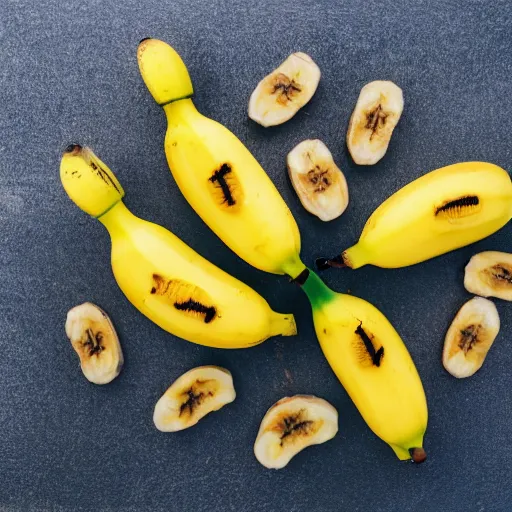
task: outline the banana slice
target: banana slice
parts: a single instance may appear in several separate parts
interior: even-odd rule
[[[68,312],[65,327],[66,333],[80,359],[81,368],[86,378],[91,382],[97,384],[107,384],[120,374],[124,360],[120,343],[114,327],[107,314],[101,308],[91,303],[87,302],[73,308]]]
[[[393,131],[399,120],[403,110],[404,104],[402,90],[391,81],[375,81],[363,86],[350,120],[347,135],[347,145],[350,153],[355,163],[361,165],[372,165],[379,161],[386,153]]]
[[[316,90],[321,76],[320,70],[310,56],[304,53],[299,52],[292,54],[276,69],[260,81],[250,98],[248,112],[250,118],[265,127],[281,124],[293,117],[300,109],[309,102]]]
[[[494,297],[509,301],[512,301],[512,254],[508,253],[493,251],[487,251],[474,255],[471,259],[465,269],[464,286],[470,292],[483,297]]]
[[[263,466],[272,469],[280,469],[286,466],[295,455],[308,446],[323,443],[333,438],[338,430],[338,414],[335,408],[325,400],[314,396],[302,395],[282,398],[268,410],[263,419],[254,446],[254,452],[257,459]]]
[[[475,297],[464,304],[455,317],[446,335],[443,354],[443,365],[448,372],[458,378],[464,378],[472,375],[481,368],[486,356],[500,329],[500,319],[494,303],[484,298]]]
[[[228,370],[214,366],[202,366],[190,370],[177,379],[167,390],[157,403],[155,407],[153,418],[156,428],[163,432],[173,432],[185,429],[194,425],[207,414],[221,408],[225,405],[234,401],[236,395],[231,374]]]
[[[304,208],[324,221],[332,220],[340,216],[345,210],[348,204],[349,198],[347,182],[342,172],[335,164],[331,153],[323,142],[318,139],[314,140],[306,140],[298,144],[287,156],[287,166],[292,184]]]

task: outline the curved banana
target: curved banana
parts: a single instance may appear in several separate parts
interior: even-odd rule
[[[296,281],[300,284],[310,300],[316,333],[322,349],[331,367],[355,404],[368,425],[377,436],[390,445],[400,460],[412,459],[416,462],[424,462],[426,454],[422,446],[428,418],[426,399],[420,378],[414,364],[400,336],[382,313],[368,302],[353,296],[337,293],[329,289],[313,271],[306,270]]]
[[[260,343],[272,335],[296,335],[295,319],[292,314],[280,314],[271,310],[267,302],[251,288],[221,270],[203,258],[170,232],[159,226],[134,216],[123,203],[124,191],[112,171],[87,148],[71,144],[63,154],[60,170],[61,181],[70,198],[83,210],[98,219],[108,229],[112,242],[112,267],[115,278],[122,291],[138,310],[166,331],[192,342],[218,348],[243,348]]]
[[[354,269],[369,264],[387,268],[403,267],[415,264],[483,239],[503,227],[512,217],[512,183],[509,174],[503,169],[491,163],[479,162],[465,162],[444,167],[429,173],[410,183],[394,194],[378,207],[367,221],[358,243],[331,260],[319,259],[316,264],[321,269],[331,266],[347,266]]]
[[[300,259],[300,234],[295,220],[275,186],[257,161],[236,136],[223,126],[199,113],[192,102],[193,87],[185,65],[175,50],[165,43],[154,38],[141,41],[138,50],[138,62],[142,77],[153,97],[163,108],[167,117],[168,127],[165,139],[165,151],[169,166],[178,186],[186,199],[207,225],[240,257],[258,269],[275,274],[287,274],[294,278],[305,268]]]

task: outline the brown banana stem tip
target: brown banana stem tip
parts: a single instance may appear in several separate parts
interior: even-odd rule
[[[317,258],[315,262],[316,266],[319,271],[322,271],[332,267],[335,268],[343,268],[347,267],[341,255],[339,255],[331,259],[323,258]]]
[[[416,464],[422,463],[427,459],[427,455],[425,450],[421,447],[417,448],[410,448],[409,452],[413,461],[413,462],[418,463]]]
[[[74,155],[78,154],[82,148],[82,146],[76,143],[71,143],[73,144],[70,144],[65,148],[64,153],[70,153]]]
[[[298,284],[299,286],[303,286],[308,278],[310,273],[309,269],[305,268],[298,276],[292,279],[291,278],[291,282]]]

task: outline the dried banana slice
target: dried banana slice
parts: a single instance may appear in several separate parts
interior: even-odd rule
[[[287,156],[287,166],[292,184],[301,202],[306,210],[318,217],[323,221],[330,221],[340,216],[345,210],[348,204],[349,198],[347,182],[342,172],[335,164],[331,153],[323,141],[317,140],[306,140],[297,145]]]
[[[250,98],[248,112],[250,118],[265,127],[281,124],[293,117],[300,109],[309,102],[316,90],[321,76],[320,70],[310,56],[304,53],[298,52],[292,54],[276,69],[260,81]]]
[[[286,466],[291,459],[299,452],[309,446],[323,443],[333,438],[338,430],[338,414],[335,408],[325,400],[314,396],[302,395],[297,395],[292,397],[286,397],[280,400],[269,409],[263,419],[254,446],[254,452],[257,459],[263,466],[272,469],[280,469]]]
[[[218,410],[235,399],[236,395],[231,374],[228,370],[214,366],[202,366],[190,370],[177,379],[167,390],[156,404],[153,417],[154,423],[157,429],[164,432],[173,432],[185,429],[194,425],[202,418],[210,412]]]
[[[458,378],[464,378],[472,375],[480,369],[490,348],[499,332],[500,326],[500,320],[495,304],[489,300],[479,297],[475,297],[464,304],[455,317],[446,335],[443,354],[443,365],[448,372]]]
[[[509,301],[512,301],[512,254],[503,252],[491,251],[487,251],[474,255],[471,259],[465,269],[464,286],[470,292],[483,297],[494,297]]]
[[[120,374],[124,361],[121,346],[114,327],[107,314],[101,308],[91,303],[87,302],[73,308],[68,312],[65,327],[66,333],[80,359],[81,368],[85,377],[91,382],[97,384],[107,384]]]
[[[402,90],[391,81],[375,81],[363,86],[350,120],[347,135],[347,145],[354,162],[360,165],[372,165],[379,161],[386,153],[393,131],[399,120],[403,110],[404,103]]]

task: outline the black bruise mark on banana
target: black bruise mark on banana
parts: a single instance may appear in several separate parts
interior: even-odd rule
[[[370,142],[376,133],[378,129],[386,124],[386,120],[388,116],[383,110],[380,102],[379,105],[367,115],[367,122],[364,128],[372,130],[370,137]]]
[[[368,335],[362,327],[362,321],[356,329],[355,333],[360,337],[363,342],[367,352],[371,359],[373,366],[380,367],[381,361],[384,354],[384,347],[382,346],[376,351],[372,341]]]
[[[302,434],[307,434],[307,432],[310,427],[314,422],[312,420],[308,420],[300,421],[300,418],[304,411],[305,410],[301,410],[293,416],[283,419],[282,430],[283,428],[283,433],[281,437],[280,446],[283,446],[286,438],[297,433]]]
[[[95,334],[89,327],[86,332],[87,339],[83,342],[83,346],[87,348],[89,352],[89,358],[96,354],[100,354],[106,348],[102,344],[103,339],[103,335],[101,331],[100,331]]]
[[[480,324],[476,325],[472,324],[463,329],[460,330],[461,338],[458,344],[459,348],[463,351],[465,355],[469,352],[478,341],[478,336],[482,328]]]
[[[276,83],[273,84],[272,94],[278,93],[277,102],[285,106],[287,102],[292,100],[295,93],[300,93],[302,90],[294,80],[290,80],[288,76],[283,73],[279,73],[275,78]]]
[[[504,282],[512,285],[512,273],[510,270],[499,264],[498,264],[485,271],[486,273],[490,274],[492,278],[497,280],[500,282]]]
[[[206,395],[204,392],[200,391],[196,394],[192,386],[186,393],[183,393],[183,395],[187,396],[187,400],[180,406],[180,410],[179,417],[181,417],[188,408],[189,416],[192,416],[194,408],[198,406],[203,402],[205,397],[212,397],[213,393],[209,391]],[[205,384],[210,381],[202,381],[198,380],[196,383],[201,385]]]
[[[208,180],[215,187],[213,187],[215,194],[218,198],[219,202],[222,206],[227,205],[229,208],[235,206],[241,198],[241,187],[236,176],[231,167],[228,163],[223,163],[220,168],[214,171],[212,175]]]
[[[112,186],[118,193],[121,193],[119,189],[111,177],[103,168],[92,161],[88,164],[96,173],[108,186]]]
[[[204,303],[209,300],[207,294],[198,287],[183,281],[177,280],[166,279],[157,274],[153,274],[153,286],[150,292],[153,295],[164,297],[170,301],[175,309],[191,314],[195,316],[198,314],[204,316],[203,321],[207,324],[214,320],[217,315],[216,307],[207,305]]]
[[[459,219],[474,214],[480,210],[480,201],[478,196],[464,196],[457,199],[447,202],[436,209],[435,216],[443,216],[452,219]]]

